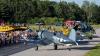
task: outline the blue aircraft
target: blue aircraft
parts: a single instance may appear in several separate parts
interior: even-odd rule
[[[82,33],[76,31],[75,29],[71,29],[69,35],[68,36],[64,36],[61,32],[51,32],[47,30],[42,30],[37,32],[37,36],[33,39],[36,39],[34,41],[28,40],[25,41],[30,42],[35,42],[36,44],[36,48],[37,46],[36,50],[38,50],[38,47],[41,45],[46,46],[44,45],[48,45],[54,43],[54,49],[57,50],[57,46],[60,44],[64,45],[65,44],[70,46],[73,45],[79,45],[79,43],[83,41],[80,41],[84,39],[83,36],[84,38],[84,34],[80,34]],[[86,41],[86,43],[87,43],[87,42]],[[70,48],[69,49],[70,51]]]
[[[35,49],[38,50],[38,46],[43,45],[43,46],[48,45],[54,43],[54,49],[57,50],[57,47],[60,43],[62,45],[66,44],[68,46],[74,45],[78,45],[78,43],[76,37],[76,31],[73,29],[72,28],[68,36],[65,36],[59,32],[58,33],[47,31],[49,30],[43,30],[39,31],[37,37],[36,36],[34,41],[28,40],[25,41],[30,42],[35,42],[37,48]],[[70,48],[69,49],[70,51]]]

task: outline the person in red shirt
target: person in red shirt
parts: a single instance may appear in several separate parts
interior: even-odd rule
[[[67,20],[66,21],[65,19],[64,24],[70,28],[73,28],[75,23],[75,21],[70,19]]]

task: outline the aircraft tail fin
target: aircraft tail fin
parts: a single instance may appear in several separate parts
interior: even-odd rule
[[[76,41],[76,33],[74,29],[71,29],[70,33],[68,38],[72,40],[72,41]]]
[[[79,44],[76,42],[76,33],[75,29],[71,29],[69,36],[69,39],[75,42],[76,46],[77,45]]]

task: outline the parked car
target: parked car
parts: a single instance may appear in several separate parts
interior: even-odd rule
[[[55,23],[56,26],[62,26],[63,23]]]
[[[77,25],[74,27],[77,32],[77,35],[82,37],[77,37],[80,39],[84,39],[86,37],[90,39],[94,38],[93,37],[93,34],[95,34],[95,31],[91,25],[85,22],[77,22],[75,23],[79,25],[77,27]]]

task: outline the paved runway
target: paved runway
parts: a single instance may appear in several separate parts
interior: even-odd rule
[[[40,47],[38,51],[35,51],[35,48],[28,49],[21,52],[16,53],[9,56],[85,56],[83,55],[91,49],[91,48],[95,46],[95,44],[99,43],[100,38],[95,38],[93,42],[89,43],[89,45],[85,44],[86,45],[74,46],[73,46],[71,51],[70,51],[65,47],[67,46],[60,46],[59,45],[58,50],[53,50],[53,45],[44,46]],[[98,41],[98,39],[99,39],[99,40]]]

